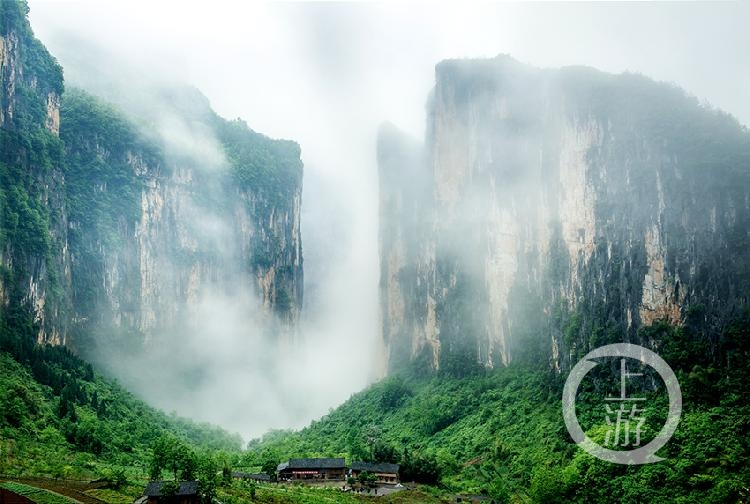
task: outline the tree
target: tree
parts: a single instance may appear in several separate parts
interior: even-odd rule
[[[363,434],[364,440],[366,444],[370,449],[369,457],[369,461],[374,460],[375,446],[380,443],[382,432],[381,427],[375,424],[369,424],[365,429]]]
[[[403,404],[407,398],[411,396],[412,392],[405,383],[403,379],[397,376],[389,379],[384,383],[383,388],[382,395],[380,399],[380,405],[383,410],[392,410],[397,408]]]
[[[208,504],[212,503],[217,493],[217,489],[221,483],[220,468],[218,463],[212,455],[208,453],[203,453],[198,458],[198,469],[197,469],[199,485],[199,491],[202,497],[203,502]]]
[[[370,451],[359,436],[352,436],[352,440],[348,444],[348,450],[352,460],[371,461],[371,455],[372,455]]]
[[[107,477],[113,489],[120,489],[127,484],[127,476],[124,469],[120,468],[116,468],[111,471]]]
[[[357,476],[357,480],[361,485],[369,487],[373,487],[377,480],[377,476],[367,471],[363,471]]]
[[[439,482],[440,478],[440,468],[436,458],[434,456],[425,454],[411,454],[406,448],[402,457],[401,466],[401,476],[403,481],[411,481],[428,484],[435,484]]]
[[[390,463],[396,463],[399,459],[399,455],[395,448],[388,444],[381,442],[377,442],[373,448],[373,461],[377,463],[385,462]]]
[[[223,463],[222,472],[222,483],[225,487],[231,485],[232,479],[232,471],[231,467],[226,459],[225,459]]]
[[[167,468],[173,448],[174,438],[170,436],[165,436],[163,435],[154,442],[152,448],[152,456],[149,465],[149,474],[152,480],[160,479],[162,472]]]
[[[197,470],[197,463],[196,456],[192,449],[182,441],[172,435],[166,434],[159,437],[153,444],[149,472],[152,479],[159,479],[164,470],[171,472],[175,481],[179,479],[186,480],[191,480],[195,479]]]
[[[57,412],[59,418],[64,418],[68,416],[72,412],[74,412],[74,408],[70,401],[65,396],[61,396],[60,399]]]
[[[263,461],[261,471],[265,474],[269,475],[273,479],[275,479],[277,466],[278,464],[276,460],[269,458]]]
[[[175,454],[172,470],[175,475],[179,473],[181,480],[195,480],[197,473],[198,465],[195,454],[192,449],[185,444],[180,443]]]
[[[94,411],[98,411],[99,407],[98,394],[96,390],[94,390],[91,400],[91,406]]]

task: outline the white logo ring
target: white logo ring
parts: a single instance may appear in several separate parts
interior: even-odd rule
[[[618,464],[637,465],[658,462],[664,459],[654,454],[666,444],[673,434],[679,422],[682,409],[682,399],[680,387],[674,372],[664,360],[651,350],[634,344],[621,343],[603,346],[589,353],[574,366],[567,379],[564,387],[562,401],[563,416],[568,431],[575,442],[586,452],[602,460]],[[598,364],[589,360],[603,357],[629,357],[640,361],[655,369],[664,381],[669,395],[669,413],[665,425],[654,439],[645,446],[629,451],[618,451],[605,448],[597,444],[584,433],[575,415],[575,398],[578,387],[586,374]]]

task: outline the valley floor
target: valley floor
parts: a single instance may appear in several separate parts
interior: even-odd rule
[[[389,504],[424,504],[454,502],[456,498],[427,487],[406,489],[380,488],[377,494],[373,490],[369,493],[343,492],[341,488],[326,486],[265,484],[252,486],[241,482],[234,482],[231,486],[221,489],[217,497],[217,502],[224,504],[237,504],[250,502],[264,504],[350,504],[367,502]],[[0,489],[5,489],[39,504],[130,504],[140,496],[140,487],[133,485],[117,490],[102,488],[102,482],[88,482],[76,480],[60,480],[39,477],[9,478],[0,477]]]

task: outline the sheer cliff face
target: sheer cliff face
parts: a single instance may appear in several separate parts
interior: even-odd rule
[[[22,128],[43,125],[52,135],[59,135],[59,113],[60,95],[62,91],[62,70],[39,41],[34,38],[25,16],[25,7],[21,5],[12,5],[10,2],[2,6],[0,21],[0,71],[2,78],[2,105],[0,109],[0,126]],[[26,122],[23,116],[33,116]]]
[[[581,67],[547,71],[526,67],[505,56],[490,60],[447,61],[438,65],[423,162],[404,152],[403,141],[392,131],[381,134],[381,293],[384,331],[392,370],[413,359],[431,368],[465,366],[474,362],[491,367],[519,359],[547,359],[554,368],[567,367],[574,356],[606,342],[642,340],[638,328],[662,319],[677,325],[690,318],[710,338],[748,301],[750,260],[744,252],[750,228],[750,134],[729,116],[703,108],[678,89],[631,75],[612,76]],[[428,189],[414,195],[415,180]]]
[[[271,139],[250,130],[242,121],[227,121],[214,114],[204,96],[192,89],[162,89],[155,100],[161,109],[127,118],[114,107],[76,89],[63,93],[62,70],[32,33],[26,17],[28,10],[24,2],[0,2],[0,70],[2,77],[0,101],[0,216],[2,220],[0,295],[4,331],[29,332],[41,343],[67,344],[85,352],[97,344],[104,353],[111,344],[122,348],[157,343],[163,333],[190,330],[186,321],[199,303],[215,294],[242,300],[271,339],[293,338],[301,307],[303,281],[300,224],[302,169],[299,146],[293,142]]]
[[[4,329],[27,333],[40,341],[64,343],[68,325],[67,314],[69,305],[70,269],[66,231],[67,223],[64,200],[61,143],[58,138],[60,96],[62,92],[62,70],[38,40],[34,39],[27,21],[25,4],[18,2],[1,2],[0,7],[0,261],[2,268],[0,283],[1,320]]]
[[[195,330],[186,322],[201,303],[216,295],[245,299],[247,314],[258,312],[258,323],[281,339],[293,337],[302,304],[302,257],[300,236],[301,166],[297,144],[272,140],[249,130],[243,123],[224,121],[211,111],[204,97],[192,90],[183,90],[200,109],[198,113],[167,105],[160,113],[171,115],[172,128],[184,131],[187,141],[201,144],[200,149],[183,149],[157,130],[145,137],[124,117],[95,98],[75,90],[63,98],[62,133],[67,153],[68,197],[71,209],[74,325],[84,337],[73,342],[77,346],[98,346],[159,343],[161,334]],[[266,163],[264,169],[286,173],[289,179],[278,185],[242,178],[253,173],[247,162]],[[230,153],[247,148],[250,154],[242,159],[231,157]]]

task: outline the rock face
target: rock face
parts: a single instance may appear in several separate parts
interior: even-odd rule
[[[570,366],[570,360],[605,342],[642,340],[639,328],[660,321],[682,325],[689,317],[706,337],[715,338],[729,319],[748,304],[750,257],[746,252],[750,229],[750,133],[730,116],[701,106],[679,89],[634,75],[609,75],[588,68],[534,69],[503,56],[494,59],[444,61],[437,66],[425,148],[405,147],[406,140],[391,128],[383,129],[379,141],[381,200],[381,291],[383,330],[392,371],[416,359],[418,368],[458,370],[477,364],[492,367],[521,359],[546,360],[556,369]]]
[[[15,331],[38,340],[59,343],[64,343],[68,325],[67,315],[70,304],[70,268],[67,237],[67,219],[65,209],[62,145],[58,137],[60,96],[63,90],[62,70],[38,40],[34,39],[26,18],[27,6],[20,2],[1,2],[0,7],[0,262],[2,268],[0,279],[0,302],[3,308],[0,318],[4,331]]]
[[[67,344],[85,353],[93,347],[148,345],[166,331],[188,330],[183,323],[196,305],[215,292],[247,300],[247,312],[258,312],[271,336],[281,340],[294,337],[302,303],[303,272],[300,224],[302,169],[299,146],[294,142],[270,139],[249,129],[243,121],[226,121],[215,114],[202,94],[192,89],[162,89],[155,99],[160,109],[128,118],[115,107],[76,89],[63,92],[61,68],[31,32],[24,2],[1,2],[0,65],[3,92],[0,97],[2,222],[0,295],[5,329],[17,333],[26,327],[40,343]]]
[[[303,282],[300,219],[302,170],[299,147],[292,142],[271,140],[248,129],[244,122],[226,122],[210,110],[206,99],[195,90],[185,89],[161,98],[160,115],[169,115],[172,128],[184,129],[189,142],[203,144],[201,153],[176,144],[157,128],[144,137],[116,110],[80,90],[68,91],[63,98],[62,135],[67,151],[67,187],[71,216],[71,247],[76,328],[93,339],[73,343],[85,347],[106,341],[105,348],[115,344],[150,343],[162,333],[188,329],[181,323],[209,294],[250,297],[248,312],[263,310],[272,330],[283,338],[293,338],[301,307]],[[277,179],[264,179],[274,173]]]

